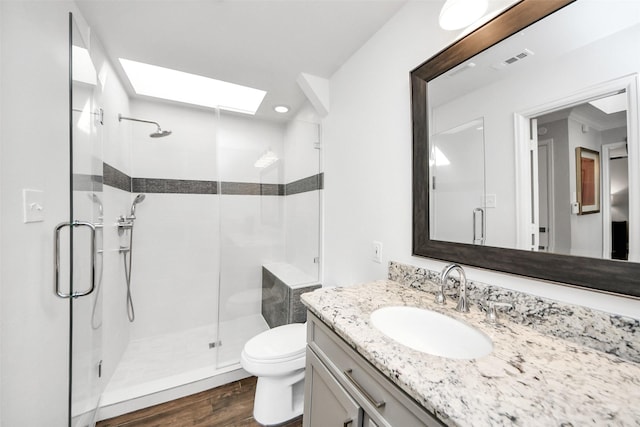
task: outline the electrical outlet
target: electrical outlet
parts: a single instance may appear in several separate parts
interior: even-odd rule
[[[382,263],[382,243],[380,242],[374,241],[372,244],[372,260],[377,263]]]

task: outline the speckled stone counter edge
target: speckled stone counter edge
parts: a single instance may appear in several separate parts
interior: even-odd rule
[[[640,363],[640,320],[599,311],[580,306],[567,304],[520,292],[469,280],[467,291],[470,302],[484,310],[488,301],[510,302],[514,307],[501,313],[504,318],[532,328],[541,333],[558,337],[600,351],[615,355],[629,361]],[[388,278],[407,286],[432,293],[436,292],[439,272],[391,261],[389,265]],[[447,287],[449,292],[457,293],[457,287]]]

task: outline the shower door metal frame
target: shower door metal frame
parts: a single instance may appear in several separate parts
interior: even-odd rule
[[[81,80],[74,80],[74,47],[84,49],[89,53],[89,46],[83,38],[71,11],[69,15],[69,72],[68,77],[69,99],[69,220],[57,225],[54,230],[54,292],[57,297],[69,300],[68,383],[68,427],[95,425],[101,387],[100,379],[101,371],[101,348],[100,323],[96,328],[94,321],[99,294],[96,282],[102,274],[102,265],[97,275],[96,267],[98,254],[102,254],[97,231],[102,229],[101,203],[96,193],[102,190],[102,152],[101,137],[97,132],[102,123],[102,109],[95,107],[99,81],[96,74],[96,80],[92,87]],[[88,90],[87,102],[80,108],[73,104],[81,91],[81,87]],[[61,280],[62,263],[60,255],[64,253],[68,254],[68,276]],[[77,128],[83,123],[89,125],[88,137],[81,141]],[[68,230],[68,248],[61,252],[61,233]],[[93,195],[91,205],[81,204],[79,194]],[[78,233],[82,229],[89,229],[89,242],[84,241]],[[81,253],[76,249],[88,243],[89,253]],[[88,285],[74,289],[76,284],[87,281]],[[68,281],[68,293],[62,290],[63,283]],[[83,369],[82,375],[73,376],[79,367]],[[95,219],[96,201],[100,206]],[[89,268],[85,270],[84,260],[89,263]],[[75,146],[81,142],[85,143],[85,147]],[[74,113],[79,114],[76,124]],[[77,220],[80,216],[87,220]],[[95,160],[96,152],[99,161]]]

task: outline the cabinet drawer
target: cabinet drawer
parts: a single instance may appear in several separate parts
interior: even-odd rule
[[[354,350],[309,311],[308,316],[308,329],[307,338],[309,349],[313,351],[342,385],[361,406],[366,414],[365,419],[370,419],[371,425],[393,427],[401,427],[424,426],[434,427],[443,425],[431,414],[407,395]]]

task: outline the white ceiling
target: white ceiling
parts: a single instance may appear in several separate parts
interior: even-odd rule
[[[640,2],[636,0],[620,0],[592,1],[575,2],[549,17],[533,25],[484,51],[446,73],[429,82],[429,102],[431,106],[440,105],[483,87],[511,78],[516,78],[518,74],[528,72],[536,67],[554,67],[559,59],[583,47],[636,25],[640,22]],[[534,54],[512,65],[497,69],[493,67],[526,50],[531,50]],[[469,62],[473,62],[476,67],[464,69]]]
[[[328,78],[392,16],[407,0],[157,0],[77,0],[78,6],[92,29],[93,35],[99,38],[130,93],[135,95],[116,59],[120,57],[209,77],[264,90],[268,92],[257,114],[263,117],[282,118],[271,109],[276,105],[285,104],[292,108],[291,115],[301,106],[305,99],[295,80],[300,72]]]

